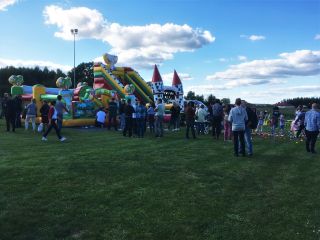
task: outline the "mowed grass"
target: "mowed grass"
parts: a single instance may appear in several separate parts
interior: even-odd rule
[[[42,142],[40,134],[18,129],[16,133],[8,133],[2,130],[0,137],[0,239],[173,239],[320,239],[320,156],[305,153],[303,144],[276,138],[254,138],[254,154],[253,158],[233,157],[232,143],[214,140],[209,136],[201,136],[196,140],[184,140],[184,131],[177,133],[166,132],[164,139],[157,139],[149,135],[143,139],[125,138],[118,132],[103,130],[63,129],[63,135],[69,139],[65,142],[58,142],[54,133],[50,134],[48,142]]]

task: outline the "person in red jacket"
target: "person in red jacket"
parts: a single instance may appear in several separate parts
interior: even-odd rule
[[[42,138],[42,141],[48,141],[47,136],[52,129],[53,128],[55,129],[57,136],[61,142],[66,140],[66,138],[61,136],[60,133],[60,131],[57,125],[58,113],[55,107],[56,101],[52,101],[51,104],[49,111],[48,117],[49,121],[48,129],[47,130],[44,134]]]

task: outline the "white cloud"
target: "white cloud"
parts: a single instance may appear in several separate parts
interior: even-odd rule
[[[316,40],[320,40],[320,34],[315,34],[317,35],[313,38]]]
[[[299,50],[289,53],[280,53],[280,58],[276,59],[266,60],[256,60],[235,65],[231,65],[226,71],[221,72],[217,72],[212,75],[206,77],[207,80],[237,81],[240,85],[241,81],[250,81],[254,82],[258,80],[262,83],[268,83],[272,79],[276,79],[287,78],[295,76],[312,76],[320,74],[320,51],[304,50]]]
[[[225,58],[219,58],[219,60],[218,58],[219,62],[227,62],[229,60]]]
[[[7,7],[14,4],[18,2],[18,0],[0,0],[0,11],[7,11]]]
[[[69,71],[73,68],[72,66],[57,64],[58,63],[53,63],[49,61],[45,61],[25,60],[16,60],[0,58],[0,68],[3,68],[8,66],[21,67],[28,67],[32,68],[37,66],[41,68],[47,67],[50,70],[54,70],[59,69],[65,72]]]
[[[172,73],[168,73],[160,75],[162,76],[162,78],[164,85],[169,86],[173,85],[172,84],[173,76],[173,71]],[[182,84],[186,83],[184,82],[186,81],[190,81],[194,79],[190,74],[186,73],[178,73],[178,77],[179,75],[181,82],[182,80]]]
[[[45,24],[58,26],[58,30],[54,35],[65,40],[73,40],[73,36],[70,32],[70,28],[79,28],[78,39],[88,38],[100,40],[110,45],[111,49],[110,53],[118,55],[119,59],[119,64],[131,65],[137,67],[151,67],[155,64],[160,64],[166,60],[172,59],[175,53],[193,51],[215,41],[215,38],[209,31],[196,28],[195,29],[186,24],[182,25],[178,25],[173,23],[167,23],[163,25],[157,24],[150,24],[142,26],[124,26],[117,23],[111,23],[107,21],[101,13],[97,10],[84,7],[77,7],[68,9],[64,9],[55,5],[45,6],[43,14],[45,18]]]
[[[238,60],[241,61],[247,61],[247,57],[245,56],[240,56],[242,55],[238,56]]]
[[[251,36],[247,35],[240,35],[241,38],[245,38],[252,41],[256,41],[265,40],[266,38],[265,36],[259,35],[249,35]]]

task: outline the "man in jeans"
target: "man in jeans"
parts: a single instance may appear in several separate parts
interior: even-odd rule
[[[218,141],[221,131],[221,124],[223,117],[223,108],[219,99],[217,99],[216,98],[215,103],[212,107],[212,133],[213,137],[215,137]]]
[[[255,124],[257,121],[257,117],[253,110],[249,107],[248,108],[247,103],[245,100],[241,100],[241,107],[243,107],[246,111],[248,118],[247,122],[246,120],[244,136],[245,143],[247,147],[248,152],[248,156],[252,156],[253,154],[252,134],[252,129],[256,128]]]
[[[158,104],[155,109],[155,136],[158,137],[163,137],[163,120],[165,111],[165,107],[163,103],[162,104],[162,99],[158,99]]]
[[[306,135],[306,151],[314,154],[316,153],[315,149],[315,145],[317,140],[317,137],[319,133],[320,127],[320,115],[318,107],[316,103],[313,103],[312,105],[312,109],[305,114],[305,118],[304,122]]]

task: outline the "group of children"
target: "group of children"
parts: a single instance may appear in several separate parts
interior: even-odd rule
[[[260,111],[258,117],[258,123],[256,131],[257,134],[263,134],[264,130],[264,126],[269,126],[271,129],[271,134],[272,136],[276,135],[276,130],[279,126],[280,132],[279,131],[280,136],[285,136],[285,130],[286,120],[284,116],[284,114],[281,114],[278,107],[277,106],[273,108],[273,110],[272,114],[270,114],[266,111]]]

